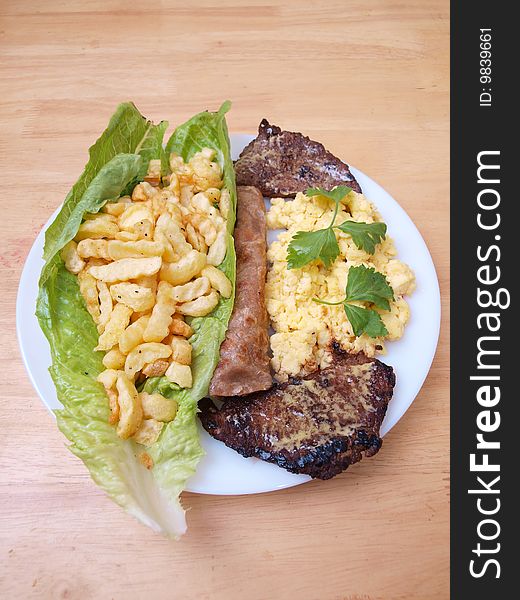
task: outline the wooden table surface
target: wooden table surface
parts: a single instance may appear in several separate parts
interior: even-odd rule
[[[0,224],[1,312],[0,362],[4,367],[0,416],[0,594],[1,598],[126,599],[302,599],[351,600],[436,599],[448,597],[449,405],[448,319],[449,155],[448,0],[253,1],[227,0],[142,2],[138,1],[0,0],[0,166],[2,197]],[[184,494],[190,531],[178,544],[161,538],[125,514],[93,484],[81,462],[65,449],[64,439],[29,382],[20,357],[15,332],[15,300],[22,264],[39,230],[64,197],[86,163],[86,152],[119,102],[131,98],[148,118],[179,123],[203,108],[215,109],[227,97],[234,102],[228,121],[231,132],[254,131],[263,116],[288,129],[305,132],[380,182],[404,207],[420,229],[434,258],[443,294],[443,327],[438,351],[428,379],[410,410],[386,438],[378,456],[327,482],[316,481],[285,491],[254,496],[224,497]]]

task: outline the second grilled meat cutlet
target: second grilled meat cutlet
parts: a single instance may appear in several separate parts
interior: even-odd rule
[[[285,131],[263,119],[259,125],[258,136],[246,146],[235,163],[235,172],[238,185],[256,186],[266,197],[290,197],[309,188],[318,186],[329,190],[338,185],[347,185],[357,192],[361,193],[361,188],[351,172],[349,166],[327,151],[321,143],[311,140],[300,133]]]
[[[199,416],[204,428],[213,436],[246,457],[256,457],[276,464],[294,473],[303,473],[315,478],[328,479],[342,472],[350,465],[377,453],[382,443],[379,433],[396,382],[392,368],[373,358],[369,358],[362,354],[349,354],[336,350],[333,364],[329,367],[306,376],[245,397],[225,399],[220,411],[208,398],[199,404],[202,411]]]

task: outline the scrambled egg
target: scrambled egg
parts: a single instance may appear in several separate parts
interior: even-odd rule
[[[320,196],[309,197],[299,192],[294,200],[273,199],[267,215],[268,229],[284,229],[268,249],[268,271],[266,287],[266,303],[274,333],[271,337],[272,363],[276,378],[280,381],[329,366],[332,360],[330,345],[332,341],[338,342],[343,349],[353,353],[363,351],[368,357],[385,351],[384,340],[398,340],[402,335],[410,314],[408,305],[403,296],[415,290],[415,277],[409,266],[395,258],[396,250],[392,239],[387,236],[376,248],[374,256],[357,248],[350,235],[334,229],[340,249],[340,255],[328,270],[318,259],[299,269],[287,270],[287,247],[296,231],[314,231],[328,227],[333,218],[334,202]],[[314,297],[332,302],[344,299],[349,267],[362,264],[384,274],[394,293],[394,300],[390,302],[390,311],[378,310],[389,334],[384,338],[370,338],[366,333],[356,338],[342,306],[326,306],[313,302]],[[362,195],[352,191],[341,206],[335,221],[336,226],[347,220],[369,223],[383,221],[374,206]]]

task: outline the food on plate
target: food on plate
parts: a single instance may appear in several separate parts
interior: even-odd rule
[[[222,297],[231,297],[232,284],[225,273],[209,262],[211,256],[216,265],[222,264],[226,251],[226,244],[214,251],[221,234],[227,231],[226,220],[220,211],[220,199],[230,191],[222,185],[222,168],[214,160],[216,151],[204,147],[187,161],[174,152],[168,158],[171,172],[162,179],[156,177],[161,165],[154,159],[149,162],[147,176],[127,195],[105,204],[98,213],[86,213],[75,237],[61,250],[65,268],[82,280],[94,278],[98,292],[92,295],[90,288],[79,287],[100,335],[95,350],[106,351],[103,363],[108,370],[118,370],[116,380],[105,386],[107,394],[116,396],[119,409],[112,410],[109,421],[116,426],[124,416],[120,388],[122,377],[133,400],[133,414],[139,414],[131,428],[117,426],[117,434],[124,439],[131,437],[148,446],[157,441],[163,426],[143,417],[142,396],[135,388],[149,377],[162,376],[182,388],[192,388],[192,347],[188,339],[171,331],[174,315],[182,322],[186,316],[204,317],[213,311]],[[101,372],[97,380],[106,383],[105,373]]]
[[[58,426],[71,442],[70,449],[85,462],[95,480],[113,499],[146,524],[176,538],[186,530],[185,515],[178,497],[203,454],[196,425],[197,403],[207,392],[232,310],[235,274],[234,229],[236,192],[225,117],[229,102],[216,113],[202,112],[175,130],[164,149],[163,138],[167,123],[154,124],[144,118],[130,102],[119,106],[102,136],[90,150],[90,160],[46,234],[43,266],[39,284],[37,316],[50,345],[52,358],[51,374],[63,409],[56,411]]]
[[[221,166],[214,162],[216,150],[203,147],[187,161],[174,152],[168,156],[170,173],[162,179],[160,161],[150,160],[146,177],[131,190],[130,194],[106,203],[97,213],[86,213],[76,235],[61,252],[65,267],[82,281],[94,279],[98,292],[85,286],[79,286],[100,335],[95,349],[106,352],[102,362],[107,369],[116,370],[117,376],[106,385],[105,371],[99,374],[98,381],[103,383],[108,396],[116,396],[109,419],[123,439],[130,437],[147,447],[157,441],[163,425],[143,417],[142,396],[136,389],[146,378],[161,376],[182,388],[192,388],[192,364],[191,328],[187,329],[188,336],[174,334],[171,328],[176,314],[175,327],[188,316],[204,317],[213,311],[222,297],[230,298],[233,285],[226,274],[215,265],[221,265],[226,253],[226,244],[220,245],[221,234],[227,232],[226,219],[220,211],[221,198],[229,196],[229,190],[223,186]],[[132,400],[133,427],[120,427],[124,415],[120,386]],[[225,213],[230,214],[226,204]]]
[[[246,457],[256,457],[276,464],[294,473],[305,473],[315,478],[328,479],[345,470],[348,466],[377,453],[382,443],[379,432],[396,381],[392,368],[362,353],[351,354],[335,349],[332,365],[303,378],[296,378],[264,392],[258,392],[246,397],[226,399],[220,411],[210,400],[203,400],[200,405],[202,409],[200,417],[204,428],[213,436]]]
[[[415,278],[411,269],[396,258],[397,253],[392,239],[388,237],[381,217],[372,203],[361,194],[347,188],[337,187],[343,191],[336,198],[324,190],[311,190],[308,194],[298,193],[294,199],[273,198],[267,214],[268,228],[281,231],[268,250],[268,268],[266,288],[266,305],[274,332],[270,339],[274,376],[279,381],[286,381],[289,377],[306,375],[318,368],[327,368],[332,362],[331,342],[337,342],[343,350],[354,353],[362,352],[371,357],[385,351],[385,340],[397,340],[402,336],[410,315],[404,295],[412,293],[415,287]],[[379,303],[374,304],[374,293],[382,290],[385,297],[375,296]],[[355,295],[348,289],[356,283]]]
[[[284,197],[293,196],[298,192],[304,192],[307,188],[318,185],[330,190],[337,185],[347,185],[357,192],[361,192],[361,188],[347,165],[327,151],[321,143],[313,141],[300,133],[285,131],[263,119],[259,125],[258,136],[244,148],[235,164],[237,185],[256,186],[266,197]]]
[[[59,428],[71,442],[70,450],[83,460],[95,481],[118,503],[148,526],[176,538],[186,531],[186,522],[179,496],[203,455],[196,422],[197,412],[206,431],[244,456],[270,461],[290,471],[328,480],[365,456],[373,456],[381,447],[379,432],[395,382],[393,369],[374,358],[385,350],[385,341],[401,338],[410,313],[404,296],[415,290],[413,270],[396,258],[396,249],[376,208],[364,197],[348,166],[302,134],[287,132],[262,120],[258,137],[245,148],[235,166],[239,183],[238,198],[225,118],[230,103],[224,103],[218,112],[202,112],[177,128],[164,147],[165,121],[157,125],[145,119],[131,102],[120,105],[103,134],[90,150],[90,159],[53,223],[47,228],[36,315],[52,351],[51,373],[62,409],[55,411]],[[266,229],[281,230],[267,249]],[[273,198],[267,214],[263,194]],[[223,401],[219,410],[207,396]]]
[[[210,386],[210,395],[215,396],[239,396],[270,388],[272,384],[270,368],[268,329],[269,323],[265,303],[266,253],[266,212],[263,196],[256,187],[237,186],[237,219],[234,233],[237,262],[235,303],[225,339],[220,348],[220,360],[214,373]]]

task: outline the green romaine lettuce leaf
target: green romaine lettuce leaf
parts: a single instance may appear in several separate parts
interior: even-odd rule
[[[108,423],[108,405],[105,392],[95,378],[104,369],[102,362],[103,353],[95,352],[98,334],[80,293],[77,279],[65,269],[59,253],[62,247],[75,236],[85,212],[97,212],[107,202],[130,190],[145,175],[149,159],[165,157],[162,142],[167,123],[155,125],[144,118],[131,103],[119,105],[107,129],[90,150],[90,159],[84,172],[67,197],[59,214],[47,231],[37,308],[37,317],[51,347],[52,364],[50,372],[56,386],[58,397],[64,408],[55,412],[59,428],[72,443],[69,449],[83,460],[95,481],[119,504],[147,525],[172,537],[178,537],[186,531],[185,515],[179,500],[179,495],[203,454],[198,437],[196,423],[197,401],[206,394],[232,307],[232,301],[222,301],[209,318],[193,319],[193,365],[194,385],[191,390],[181,390],[163,377],[146,382],[149,389],[155,388],[180,402],[176,419],[165,427],[159,439],[149,451],[154,460],[154,468],[150,472],[138,462],[139,447],[130,440],[121,440]],[[236,203],[234,177],[224,116],[227,108],[215,113],[202,113],[198,116],[204,123],[204,139],[197,139],[202,147],[218,145],[219,158],[225,169],[225,181]],[[228,253],[222,267],[234,283],[234,248],[231,233],[235,216],[230,221]],[[198,121],[196,116],[175,132],[170,141],[193,131]],[[183,152],[185,157],[199,150],[186,141]]]
[[[63,243],[62,229],[72,229],[77,221],[77,212],[82,214],[87,211],[96,212],[100,209],[108,198],[101,200],[94,198],[99,191],[99,185],[112,185],[112,189],[107,190],[113,197],[131,188],[132,184],[143,178],[146,173],[149,160],[155,158],[161,158],[163,153],[162,142],[168,123],[164,121],[156,126],[142,116],[133,103],[128,102],[120,104],[111,118],[107,128],[96,142],[89,150],[89,160],[82,174],[67,196],[60,212],[46,232],[45,238],[44,261],[48,259],[62,248],[74,235]],[[121,154],[132,154],[139,164],[134,166],[135,170],[133,177],[118,189],[114,181],[107,181],[111,176],[100,176],[98,183],[92,187],[93,181],[113,158]],[[84,196],[90,188],[90,195]]]

